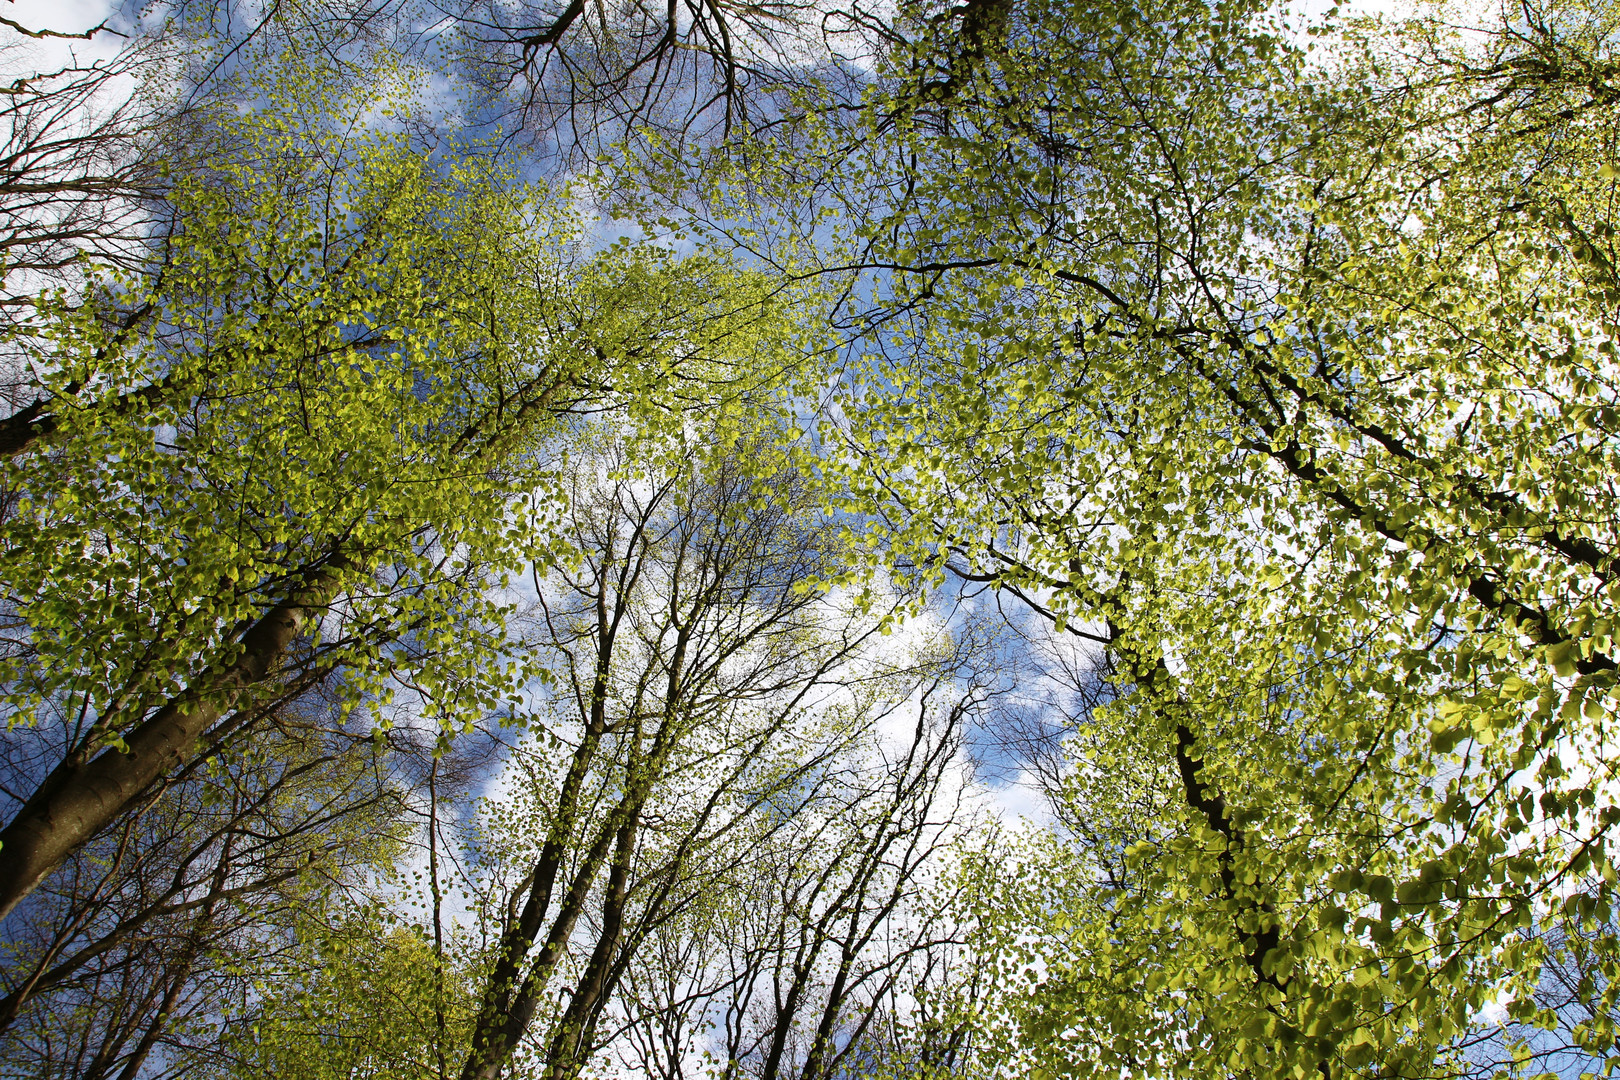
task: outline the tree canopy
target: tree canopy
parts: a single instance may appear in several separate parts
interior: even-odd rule
[[[413,6],[270,5],[255,21],[201,2],[109,17],[130,42],[119,63],[172,76],[80,128],[107,163],[81,171],[53,148],[0,184],[22,253],[6,265],[9,416],[0,419],[5,740],[0,905],[7,931],[0,1037],[31,1075],[421,1075],[902,1076],[1411,1077],[1607,1073],[1617,1063],[1615,862],[1616,510],[1620,9],[1596,0],[1307,20],[1267,2],[976,0],[957,5]],[[56,124],[72,79],[42,71],[13,85],[13,114]],[[1018,822],[997,772],[1023,778],[1043,816]],[[67,201],[28,202],[32,174]]]

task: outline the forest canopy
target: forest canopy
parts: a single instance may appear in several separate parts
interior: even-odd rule
[[[1262,0],[731,3],[176,0],[103,9],[72,25],[44,7],[5,14],[0,211],[0,1077],[173,1078],[981,1077],[1404,1078],[1608,1075],[1620,1062],[1616,713],[1620,439],[1620,8],[1595,0],[1301,14]]]

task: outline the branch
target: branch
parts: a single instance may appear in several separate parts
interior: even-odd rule
[[[91,40],[96,33],[106,32],[127,39],[127,35],[107,27],[105,21],[81,33],[70,33],[51,30],[32,30],[8,18],[0,17],[0,24],[5,26],[25,36],[36,39]]]

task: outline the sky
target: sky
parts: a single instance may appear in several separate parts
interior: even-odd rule
[[[82,33],[107,18],[114,6],[106,0],[3,0],[1,15],[32,30],[47,30],[65,33]],[[92,42],[76,41],[52,41],[36,43],[32,46],[39,54],[65,58],[75,54],[83,61],[114,54],[121,40],[110,34],[98,34]],[[9,55],[5,59],[5,67],[14,67],[14,59]]]

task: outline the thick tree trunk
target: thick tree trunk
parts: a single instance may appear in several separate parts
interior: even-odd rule
[[[239,655],[206,678],[201,691],[189,691],[159,709],[124,739],[127,753],[110,747],[85,764],[64,764],[53,771],[0,834],[0,920],[6,916],[69,856],[120,815],[149,785],[196,756],[200,737],[231,708],[244,690],[264,681],[274,670],[279,658],[329,600],[338,575],[348,561],[336,555],[308,576],[304,585],[262,617],[241,637]]]
[[[46,410],[47,403],[45,399],[39,398],[6,418],[0,418],[0,459],[18,455],[33,443],[53,432],[57,426],[57,418]]]

